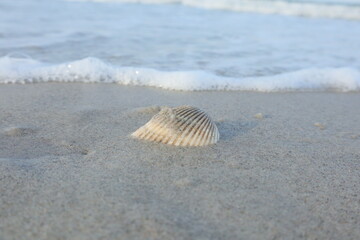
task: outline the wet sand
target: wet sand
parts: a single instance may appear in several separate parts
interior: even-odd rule
[[[360,239],[360,93],[264,93],[242,92],[189,92],[167,91],[151,88],[129,87],[112,84],[48,84],[0,85],[0,239],[228,239]],[[196,106],[207,112],[217,124],[221,135],[218,144],[206,147],[190,148],[168,146],[129,138],[129,134],[148,121],[156,112],[157,106],[177,106],[186,104]]]

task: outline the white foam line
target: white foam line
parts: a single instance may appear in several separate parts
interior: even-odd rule
[[[118,67],[110,65],[96,58],[87,58],[77,61],[55,65],[43,63],[30,59],[25,59],[6,57],[0,58],[0,83],[19,83],[62,82],[101,83],[117,83],[123,85],[155,87],[172,90],[192,91],[203,90],[230,90],[271,92],[286,91],[304,91],[319,90],[323,91],[330,90],[346,92],[351,91],[360,91],[360,70],[352,68],[321,68],[305,69],[297,71],[270,76],[239,78],[233,78],[218,76],[209,72],[199,71],[181,71],[167,72],[146,68],[124,67]]]

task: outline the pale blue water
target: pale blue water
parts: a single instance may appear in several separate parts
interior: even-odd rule
[[[0,82],[69,81],[116,82],[123,84],[147,85],[186,90],[201,89],[245,89],[269,91],[283,89],[321,89],[360,90],[360,0],[265,1],[221,0],[217,1],[203,0],[167,0],[143,1],[139,3],[111,0],[86,1],[2,0],[0,4]],[[171,87],[177,84],[182,87]],[[76,70],[70,65],[77,66]]]

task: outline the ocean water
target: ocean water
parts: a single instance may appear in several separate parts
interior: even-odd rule
[[[265,91],[360,91],[360,0],[214,0],[22,0],[0,0],[0,83],[76,82],[93,83],[111,83],[155,87],[176,90],[232,90]]]

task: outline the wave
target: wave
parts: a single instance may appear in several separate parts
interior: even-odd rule
[[[217,1],[209,0],[67,0],[70,1],[101,2],[137,3],[154,4],[178,4],[195,7],[210,9],[226,10],[240,12],[249,12],[265,14],[275,14],[296,16],[309,17],[331,18],[335,18],[353,20],[360,20],[360,1],[356,0],[339,1],[329,0],[325,3],[324,1],[312,1],[304,2],[277,0],[272,1],[266,0],[221,0]]]
[[[345,92],[354,91],[360,91],[360,71],[352,68],[323,68],[305,69],[297,71],[270,76],[235,78],[222,77],[205,71],[180,71],[166,72],[147,68],[125,67],[119,67],[108,64],[96,58],[87,58],[77,61],[60,64],[50,64],[44,63],[28,58],[16,58],[7,56],[0,58],[0,84],[19,83],[62,82],[97,83],[115,83],[123,85],[156,87],[171,90],[195,91],[200,90],[222,90],[245,91],[273,92],[290,91],[324,91],[328,90]]]

